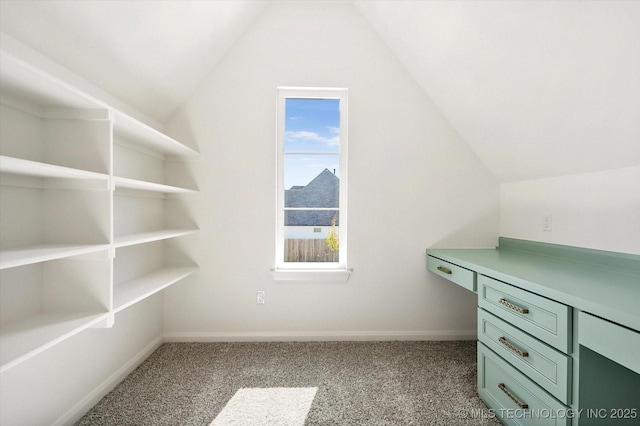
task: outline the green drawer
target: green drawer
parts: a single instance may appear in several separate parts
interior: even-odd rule
[[[481,343],[478,343],[478,393],[481,398],[506,425],[547,425],[552,426],[569,425],[571,420],[566,414],[569,409],[555,399],[517,370]]]
[[[571,358],[564,354],[552,348],[482,309],[478,309],[478,336],[479,340],[523,373],[565,404],[571,404]]]
[[[639,374],[640,374],[640,332],[632,330],[594,316],[584,312],[578,312],[578,338],[579,344],[586,347]]]
[[[541,340],[565,353],[571,353],[571,308],[562,304],[510,285],[482,275],[478,278],[479,288],[479,306]]]
[[[476,273],[470,270],[432,256],[428,254],[427,259],[427,269],[432,272],[453,282],[471,291],[476,292],[477,288],[476,281]]]

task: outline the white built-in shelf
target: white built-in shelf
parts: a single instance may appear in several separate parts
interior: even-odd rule
[[[192,274],[198,270],[198,267],[168,267],[119,284],[114,286],[114,312],[118,312],[158,292]]]
[[[139,233],[122,235],[114,237],[114,246],[117,248],[163,240],[183,236],[197,232],[197,229],[167,229],[165,230]]]
[[[6,156],[0,156],[0,172],[9,174],[13,174],[36,177],[87,180],[103,183],[104,189],[108,189],[109,175],[105,174],[72,168],[34,161],[26,160],[18,158]]]
[[[72,313],[41,313],[20,321],[4,324],[0,328],[0,372],[3,372],[81,331],[99,323],[107,318],[108,313],[81,313],[76,312]]]
[[[127,115],[114,110],[115,115],[114,126],[114,134],[126,140],[164,154],[182,156],[195,156],[199,154],[197,151],[183,144],[155,129]]]
[[[92,109],[108,109],[112,111],[114,116],[114,133],[128,140],[164,154],[183,156],[197,156],[198,152],[123,112],[118,110],[71,85],[23,61],[7,51],[0,50],[0,60],[2,64],[0,71],[0,83],[3,93],[13,98],[20,99],[31,104],[47,108],[58,107]]]
[[[93,108],[100,108],[95,100],[73,87],[25,62],[3,49],[0,53],[0,60],[2,64],[0,71],[0,81],[3,93],[7,93],[14,97],[22,99],[31,104],[43,107]]]
[[[0,187],[3,205],[0,263],[2,274],[2,297],[4,309],[0,312],[0,373],[11,368],[90,327],[111,327],[115,313],[160,291],[197,271],[197,266],[181,267],[165,267],[145,274],[154,265],[163,265],[164,250],[152,244],[120,250],[122,263],[115,265],[115,249],[194,234],[198,229],[168,229],[115,236],[110,242],[107,236],[123,230],[159,229],[166,223],[180,223],[184,203],[190,198],[177,195],[198,192],[191,189],[162,184],[164,176],[176,176],[181,162],[198,155],[197,151],[95,97],[98,92],[55,64],[28,51],[2,35],[0,54],[0,100],[6,120],[1,121]],[[89,254],[69,262],[53,262],[41,268],[34,264]],[[137,277],[117,284],[113,276]],[[128,190],[148,192],[130,194]]]
[[[42,262],[101,251],[109,248],[109,244],[87,245],[65,245],[44,244],[15,249],[0,251],[0,269],[4,269]]]
[[[197,192],[196,190],[173,186],[138,180],[121,177],[113,177],[116,188],[130,189],[166,193],[193,193]]]

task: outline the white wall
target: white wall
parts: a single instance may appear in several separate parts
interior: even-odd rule
[[[90,329],[65,340],[42,353],[2,373],[0,380],[0,425],[25,426],[61,424],[72,424],[138,364],[143,360],[162,342],[162,296],[158,295],[147,299],[117,314],[114,327],[107,329]]]
[[[196,139],[202,155],[193,171],[201,191],[199,205],[192,211],[201,231],[190,249],[201,267],[200,273],[168,289],[165,295],[165,329],[170,339],[351,338],[422,338],[466,336],[474,335],[476,296],[426,271],[424,250],[428,247],[488,247],[496,245],[498,232],[498,184],[351,4],[284,2],[271,5],[167,125],[169,132]],[[277,86],[309,86],[348,87],[349,95],[349,266],[354,270],[347,284],[273,282],[270,272],[275,260],[275,111]],[[257,306],[255,302],[256,290],[266,290],[266,305]]]
[[[510,237],[590,248],[636,254],[640,254],[640,166],[626,168],[508,183],[503,183],[500,188],[500,235]],[[544,213],[552,213],[552,228],[551,232],[541,230]]]

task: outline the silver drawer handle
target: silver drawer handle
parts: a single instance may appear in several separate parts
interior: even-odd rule
[[[452,275],[452,270],[443,266],[438,266],[437,269],[442,272],[446,274]]]
[[[506,389],[506,386],[502,383],[498,383],[498,388],[508,396],[519,408],[524,409],[529,409],[528,404],[523,403],[516,398],[510,391]]]
[[[528,314],[529,312],[528,308],[523,308],[513,304],[509,302],[504,299],[500,299],[499,302],[501,304],[512,310],[522,314]]]
[[[510,350],[515,353],[521,357],[528,357],[528,352],[523,351],[507,341],[505,337],[501,337],[497,340]]]

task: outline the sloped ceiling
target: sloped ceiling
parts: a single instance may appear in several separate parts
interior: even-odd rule
[[[346,8],[354,4],[467,143],[500,181],[514,181],[640,165],[640,2],[630,1],[390,1],[344,1]],[[184,102],[270,2],[266,1],[26,1],[0,0],[0,30],[38,51],[162,123]]]
[[[357,6],[463,138],[501,182],[562,175],[640,165],[640,1],[456,1],[378,2],[358,1]]]

